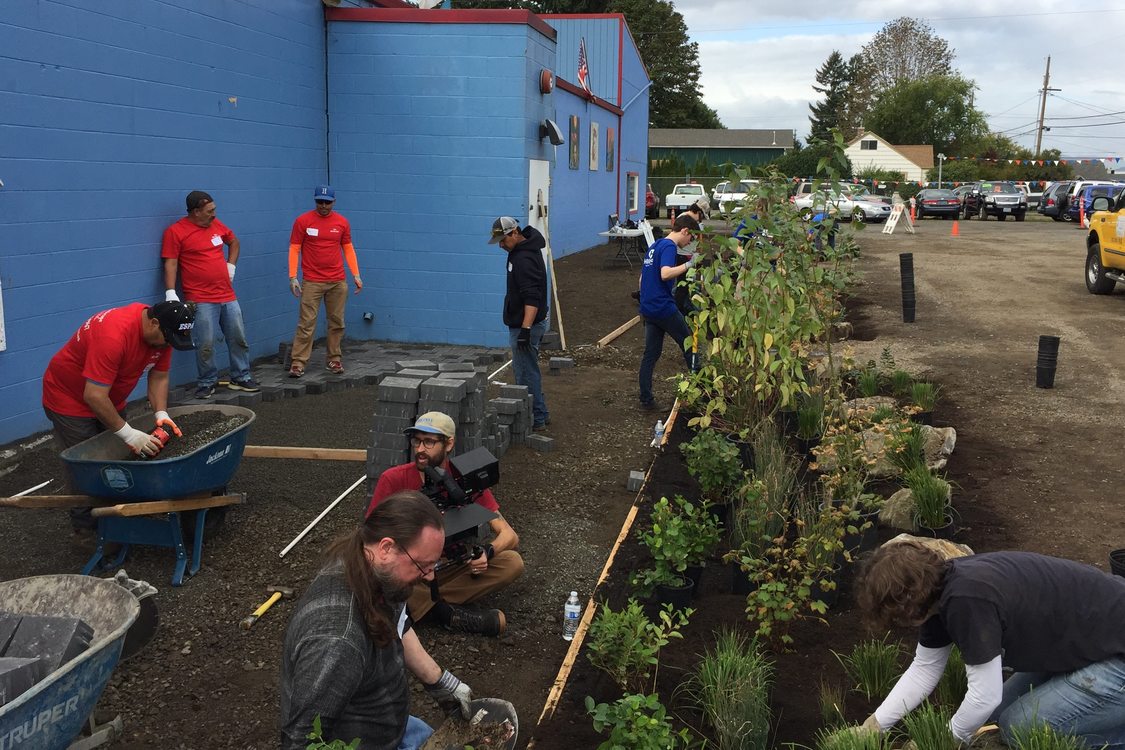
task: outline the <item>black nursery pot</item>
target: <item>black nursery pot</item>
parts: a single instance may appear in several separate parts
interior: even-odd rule
[[[916,312],[915,302],[912,300],[908,303],[904,298],[902,311],[903,323],[911,323],[915,322]]]
[[[786,434],[794,434],[797,429],[797,412],[794,408],[790,410],[778,410],[776,418],[779,428]]]
[[[856,533],[846,533],[842,541],[844,548],[852,552],[864,552],[874,549],[878,543],[878,511],[861,515],[857,525],[861,526],[866,523],[870,523],[868,527]]]
[[[910,419],[915,422],[920,424],[932,426],[933,422],[932,411],[924,411],[911,414]]]
[[[1110,566],[1112,574],[1123,577],[1125,577],[1125,548],[1121,549],[1115,550],[1109,553]]]
[[[1036,386],[1039,388],[1049,389],[1053,388],[1056,371],[1056,365],[1037,365],[1036,372]]]
[[[738,563],[734,563],[730,565],[731,571],[731,588],[733,594],[744,595],[748,595],[757,589],[757,582],[753,580],[748,572],[744,571]]]
[[[752,445],[746,442],[742,441],[737,433],[726,434],[726,439],[735,445],[739,450],[740,460],[745,470],[753,470],[754,466],[754,458]]]
[[[821,438],[805,438],[797,437],[796,442],[799,453],[806,458],[810,462],[816,460],[813,451],[821,442]]]
[[[719,524],[725,528],[727,524],[730,512],[730,505],[726,503],[713,503],[708,505],[708,509],[712,516],[717,520]]]
[[[658,584],[655,588],[655,599],[658,605],[671,604],[677,609],[684,609],[690,606],[693,597],[694,581],[688,577],[683,577],[683,583],[679,586],[662,585]]]
[[[811,588],[811,597],[814,601],[821,602],[830,608],[836,604],[839,596],[841,570],[838,566],[831,576],[832,580],[835,584],[834,588],[828,589],[822,588],[819,581],[814,583]]]
[[[701,583],[703,574],[705,567],[702,565],[690,565],[686,567],[685,576],[693,582],[692,591],[692,600],[700,595],[702,588]]]
[[[951,516],[946,516],[946,523],[940,527],[932,528],[919,524],[919,530],[921,534],[937,539],[952,540],[956,532],[955,522]]]

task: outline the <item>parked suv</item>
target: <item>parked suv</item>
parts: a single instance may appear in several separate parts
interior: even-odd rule
[[[1027,209],[1027,197],[1013,182],[991,181],[979,181],[972,184],[964,194],[962,207],[964,219],[968,219],[974,216],[984,220],[989,216],[995,216],[999,221],[1003,221],[1010,215],[1015,217],[1016,221],[1024,221]]]
[[[1050,185],[1044,191],[1037,207],[1037,212],[1058,221],[1064,221],[1064,205],[1066,197],[1069,193],[1073,181],[1061,181]]]
[[[1086,240],[1087,252],[1085,268],[1085,280],[1088,291],[1093,294],[1110,294],[1118,282],[1125,282],[1125,235],[1118,228],[1125,224],[1125,191],[1114,200],[1104,196],[1095,197],[1091,205],[1094,210]]]

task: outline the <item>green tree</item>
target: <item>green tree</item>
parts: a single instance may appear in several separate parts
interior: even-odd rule
[[[849,67],[838,50],[834,50],[816,72],[814,90],[822,95],[822,99],[809,105],[811,113],[810,120],[810,138],[816,140],[824,140],[828,138],[831,130],[841,128],[847,118],[850,74]]]
[[[884,93],[865,118],[865,126],[894,144],[931,144],[936,152],[959,155],[966,145],[977,141],[988,132],[985,115],[969,104],[975,83],[959,76],[931,76],[926,78],[905,81],[896,85]]]
[[[649,93],[649,122],[651,128],[722,128],[717,112],[703,103],[699,91],[700,67],[698,57],[698,44],[690,41],[683,17],[668,0],[611,0],[607,12],[623,13],[638,47],[652,83]]]
[[[793,149],[774,160],[770,165],[774,167],[782,174],[789,177],[799,179],[812,178],[818,174],[818,166],[821,159],[835,156],[835,150],[833,142],[830,136],[829,140],[813,142],[804,147],[799,141],[795,141]],[[852,166],[845,156],[845,165],[839,172],[839,177],[852,177]]]
[[[952,65],[955,51],[947,41],[936,35],[931,27],[923,21],[907,17],[901,17],[886,24],[860,52],[866,64],[866,72],[873,90],[884,90],[904,82],[913,81],[937,75],[952,75],[954,71]]]
[[[864,119],[874,103],[875,93],[868,64],[861,54],[855,54],[847,62],[848,94],[845,115],[840,124],[840,132],[847,143],[859,135],[864,126]]]

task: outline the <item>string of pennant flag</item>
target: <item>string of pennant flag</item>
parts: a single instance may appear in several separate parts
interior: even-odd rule
[[[1113,162],[1115,164],[1120,163],[1121,157],[1059,159],[1044,160],[992,158],[972,156],[947,156],[945,161],[975,161],[993,163],[1004,163],[1018,165],[1057,166],[1061,164],[1088,164]]]

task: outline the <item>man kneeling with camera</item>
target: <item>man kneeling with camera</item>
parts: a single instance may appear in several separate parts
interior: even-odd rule
[[[386,498],[402,490],[421,490],[444,514],[446,539],[442,558],[435,566],[433,583],[420,582],[414,586],[407,603],[412,619],[417,622],[428,616],[448,629],[491,636],[500,636],[507,629],[504,613],[498,609],[477,609],[463,606],[510,584],[522,574],[525,564],[517,550],[519,537],[510,524],[500,515],[498,502],[479,477],[469,482],[463,481],[449,461],[455,442],[455,424],[449,416],[440,412],[429,412],[420,416],[408,431],[414,461],[385,470],[377,482],[367,514]],[[480,534],[484,524],[475,521],[486,521],[490,534]]]

